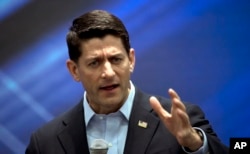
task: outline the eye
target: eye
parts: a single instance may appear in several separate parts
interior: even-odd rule
[[[118,57],[113,57],[112,59],[112,63],[115,64],[119,64],[122,60],[122,58]]]
[[[95,60],[91,62],[88,64],[90,67],[97,67],[99,65],[99,61],[97,60]]]

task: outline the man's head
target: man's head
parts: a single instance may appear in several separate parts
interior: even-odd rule
[[[124,25],[120,19],[113,15],[105,11],[99,10],[95,10],[84,14],[77,18],[73,20],[73,22],[69,32],[67,35],[67,39],[68,51],[70,59],[76,62],[77,64],[78,60],[78,59],[81,55],[83,51],[80,50],[80,45],[82,41],[87,40],[91,38],[97,37],[99,38],[103,37],[108,34],[111,34],[121,38],[122,42],[127,53],[129,53],[130,48],[129,35]]]
[[[92,109],[97,113],[107,114],[109,113],[116,112],[124,103],[128,96],[130,88],[130,75],[134,68],[135,61],[134,50],[130,48],[128,32],[122,22],[116,17],[108,13],[108,12],[96,10],[85,14],[79,17],[73,21],[73,24],[67,36],[67,40],[70,59],[67,62],[67,66],[71,74],[76,81],[81,82],[87,93],[87,99]]]

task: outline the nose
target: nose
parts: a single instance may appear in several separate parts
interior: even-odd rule
[[[114,76],[115,74],[114,70],[113,69],[112,64],[108,61],[104,63],[103,68],[102,75],[101,73],[102,78],[110,78]]]

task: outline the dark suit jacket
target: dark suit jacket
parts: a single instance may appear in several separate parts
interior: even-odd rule
[[[129,122],[126,143],[125,145],[124,154],[179,154],[184,153],[174,136],[167,130],[157,115],[152,109],[149,103],[149,98],[150,96],[137,89]],[[84,111],[81,100],[74,108],[63,114],[42,127],[32,134],[30,142],[26,150],[26,154],[65,154],[63,153],[72,154],[89,154],[89,147],[87,142],[86,131],[84,120]],[[209,124],[208,120],[204,119],[204,114],[197,106],[191,105],[186,105],[187,111],[189,115],[192,126],[201,128],[205,131],[208,141],[208,145],[210,150],[210,154],[224,154],[228,153],[228,149],[219,140]],[[171,105],[170,100],[161,97],[157,97],[166,110],[170,111]],[[138,122],[139,120],[147,122],[148,124],[147,128],[138,127]]]

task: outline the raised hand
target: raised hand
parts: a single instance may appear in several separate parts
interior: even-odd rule
[[[172,102],[171,113],[170,113],[163,108],[157,98],[153,96],[149,99],[151,105],[154,110],[158,115],[166,127],[176,138],[180,145],[181,145],[188,148],[193,151],[197,150],[198,149],[202,146],[203,142],[200,137],[192,126],[191,126],[188,115],[186,112],[186,108],[185,106],[178,95],[173,89],[169,89],[168,92]]]

